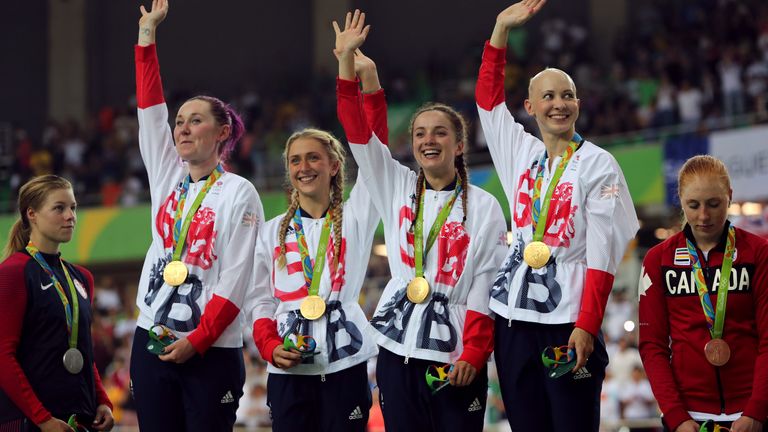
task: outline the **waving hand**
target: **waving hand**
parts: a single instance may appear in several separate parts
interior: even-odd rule
[[[168,12],[169,7],[168,0],[153,0],[152,3],[151,10],[147,11],[143,4],[139,7],[142,15],[139,21],[139,28],[138,45],[143,46],[147,46],[155,43],[156,31],[157,26],[164,20]]]

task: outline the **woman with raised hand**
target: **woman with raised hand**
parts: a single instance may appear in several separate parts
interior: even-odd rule
[[[575,85],[568,73],[548,67],[531,78],[524,106],[539,128],[541,139],[529,134],[512,116],[505,103],[504,84],[505,56],[509,30],[522,25],[540,10],[546,0],[523,0],[499,13],[490,41],[486,42],[476,90],[478,113],[493,161],[510,205],[512,241],[491,293],[490,307],[496,314],[495,356],[507,417],[513,430],[559,431],[572,429],[597,431],[599,427],[599,397],[608,358],[600,329],[617,267],[639,226],[623,173],[612,155],[581,137],[574,129],[580,108]],[[551,366],[563,363],[555,369],[546,369],[544,363]]]
[[[339,76],[337,84],[338,112],[363,180],[383,221],[388,259],[392,277],[382,295],[371,323],[373,337],[380,348],[377,363],[377,380],[386,428],[395,431],[482,430],[488,381],[486,362],[493,349],[493,322],[488,309],[488,294],[505,249],[504,219],[498,202],[488,193],[470,184],[464,158],[467,130],[463,117],[450,107],[440,104],[427,104],[414,114],[410,127],[414,156],[420,168],[418,174],[393,159],[387,145],[368,124],[361,99],[375,98],[383,105],[383,89],[371,94],[361,94],[354,68],[355,54],[368,35],[364,13],[347,14],[343,31],[334,23],[337,34],[336,53],[339,59]]]
[[[164,100],[155,43],[156,31],[168,12],[168,0],[153,0],[151,12],[141,6],[138,41],[135,51],[140,150],[147,169],[151,192],[152,240],[143,268],[137,294],[139,317],[131,358],[131,377],[141,431],[231,431],[244,381],[244,367],[242,353],[242,309],[252,272],[254,246],[263,211],[257,192],[251,183],[223,168],[226,157],[243,132],[243,124],[235,111],[218,99],[208,96],[194,96],[179,108],[172,131],[168,123],[168,109]]]
[[[711,156],[694,156],[683,165],[678,175],[678,192],[685,222],[683,230],[649,250],[644,260],[639,286],[639,349],[647,375],[663,416],[664,430],[680,432],[698,432],[704,422],[714,423],[733,432],[761,432],[768,417],[768,241],[732,225],[727,217],[732,195],[730,178],[723,162]]]
[[[306,129],[293,134],[286,143],[284,154],[287,181],[290,191],[290,203],[287,212],[267,222],[263,227],[257,240],[254,273],[255,286],[252,312],[254,339],[262,357],[268,361],[267,401],[271,409],[273,430],[365,431],[371,399],[367,375],[367,360],[376,355],[376,344],[363,336],[368,321],[358,302],[366,272],[374,234],[379,221],[363,182],[357,182],[344,203],[346,153],[339,141],[328,132],[315,129]]]
[[[77,205],[70,182],[53,174],[34,178],[20,188],[18,198],[19,217],[11,230],[5,250],[6,258],[0,265],[0,314],[4,322],[0,329],[0,431],[18,432],[40,430],[44,432],[93,430],[107,431],[113,428],[112,406],[102,385],[94,360],[91,331],[94,282],[92,274],[85,268],[63,261],[59,246],[70,241],[75,230]]]

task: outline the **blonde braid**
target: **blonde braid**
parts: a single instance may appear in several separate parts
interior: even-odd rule
[[[283,269],[286,265],[286,235],[288,227],[293,218],[293,217],[299,206],[298,192],[294,189],[291,194],[290,199],[290,204],[286,213],[281,221],[278,234],[279,236],[280,254],[278,260],[278,268]]]
[[[455,157],[455,163],[456,169],[461,180],[462,188],[461,194],[463,214],[462,224],[463,226],[466,222],[468,210],[468,192],[469,186],[468,171],[464,154],[461,154]]]
[[[331,205],[333,229],[334,255],[333,269],[337,268],[341,259],[343,213],[343,185],[338,175],[333,178],[331,185],[332,186]]]

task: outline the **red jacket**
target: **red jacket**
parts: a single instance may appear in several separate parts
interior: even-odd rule
[[[704,345],[711,339],[693,276],[693,271],[686,247],[686,237],[696,243],[687,225],[684,231],[673,236],[650,250],[644,259],[639,286],[640,291],[639,318],[640,351],[644,366],[667,425],[672,430],[690,418],[689,411],[717,414],[741,413],[764,422],[768,414],[768,241],[736,227],[736,251],[730,278],[723,335],[731,350],[730,362],[720,368],[707,363],[704,353]],[[720,242],[705,259],[703,253],[697,249],[710,293],[712,304],[716,305],[718,284],[727,233],[726,228]]]

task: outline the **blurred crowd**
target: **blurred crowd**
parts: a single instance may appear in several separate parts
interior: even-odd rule
[[[591,48],[595,37],[582,24],[569,22],[567,17],[549,17],[538,27],[524,27],[511,32],[506,77],[508,101],[517,119],[528,125],[532,120],[521,106],[527,91],[527,78],[548,65],[570,71],[578,87],[582,111],[576,128],[597,143],[603,137],[643,130],[642,138],[653,138],[670,131],[692,131],[703,127],[711,129],[767,118],[768,70],[768,3],[758,0],[719,0],[681,1],[651,0],[631,3],[625,28],[615,40],[611,64],[599,64]],[[103,107],[82,124],[74,121],[48,122],[39,140],[23,129],[13,130],[13,154],[9,183],[12,193],[31,176],[53,172],[75,180],[76,195],[84,205],[129,206],[147,200],[147,181],[136,141],[135,99],[128,99],[123,107]],[[243,115],[248,132],[231,157],[229,169],[251,179],[260,189],[277,189],[283,184],[281,154],[286,139],[292,132],[311,125],[340,132],[335,115],[333,76],[313,77],[314,92],[290,98],[267,97],[252,88],[227,98]],[[482,46],[479,42],[471,52],[462,53],[452,65],[433,65],[410,76],[390,76],[384,68],[382,75],[391,109],[396,113],[427,100],[438,100],[453,105],[471,119],[475,119],[474,86]],[[410,159],[409,138],[403,121],[390,114],[391,146],[397,158]],[[482,135],[473,120],[474,133],[470,161],[488,162]],[[191,95],[172,88],[168,102],[172,110]],[[10,210],[11,203],[0,203],[0,210]]]

